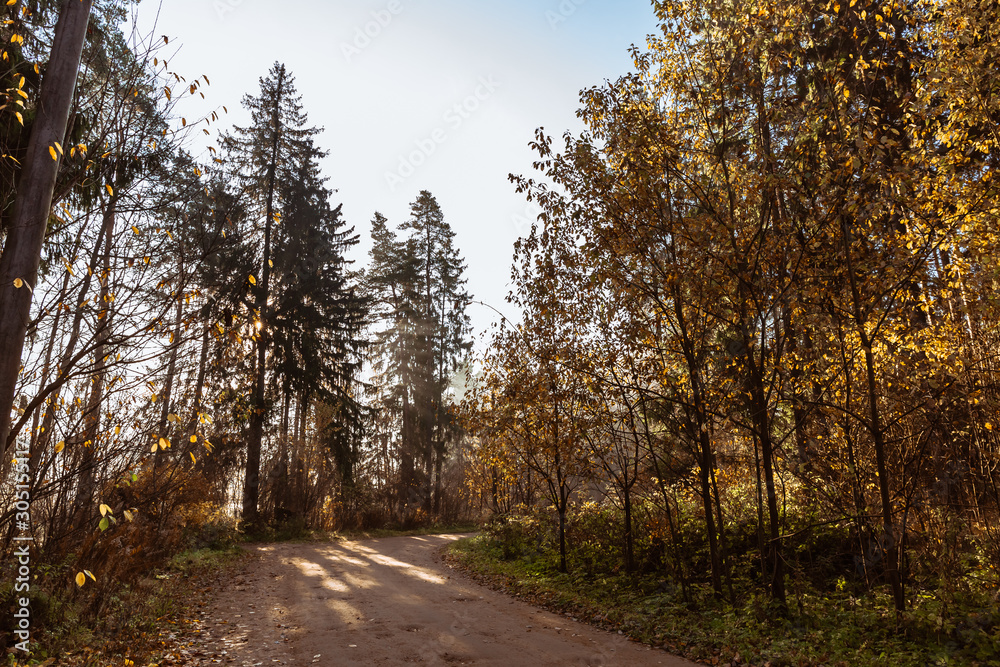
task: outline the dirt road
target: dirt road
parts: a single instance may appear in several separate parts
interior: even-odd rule
[[[382,665],[484,665],[537,667],[563,665],[600,665],[688,667],[693,663],[526,604],[480,586],[441,561],[440,548],[461,535],[386,538],[321,544],[281,544],[250,547],[262,557],[249,562],[244,572],[216,593],[213,603],[201,613],[199,646],[186,664],[375,666]]]

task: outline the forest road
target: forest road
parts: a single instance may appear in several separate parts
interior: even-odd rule
[[[268,544],[248,547],[259,555],[219,591],[203,614],[199,655],[212,658],[196,664],[365,666],[418,665],[492,665],[508,667],[536,667],[569,665],[643,667],[647,666],[688,667],[693,663],[556,614],[541,610],[475,583],[442,560],[441,548],[464,535],[436,535],[386,538],[326,543]]]

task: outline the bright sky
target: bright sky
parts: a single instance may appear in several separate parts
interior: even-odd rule
[[[435,194],[467,263],[468,289],[474,296],[515,319],[518,314],[504,300],[508,292],[514,240],[526,232],[536,213],[506,178],[510,172],[531,176],[535,155],[528,146],[539,126],[555,137],[582,127],[574,115],[579,105],[579,91],[630,72],[632,65],[628,50],[656,29],[650,0],[302,0],[164,0],[155,32],[170,36],[170,68],[191,80],[206,74],[213,85],[206,89],[209,106],[179,109],[192,118],[225,104],[230,111],[227,122],[244,123],[246,118],[239,103],[245,93],[258,93],[258,81],[277,60],[285,63],[294,76],[312,125],[326,128],[316,142],[331,153],[323,167],[347,220],[363,235],[357,260],[367,261],[369,221],[380,210],[394,227],[408,218],[409,205],[423,188]],[[469,306],[477,337],[500,317],[481,305]],[[158,4],[153,0],[140,3],[140,25],[151,27]]]

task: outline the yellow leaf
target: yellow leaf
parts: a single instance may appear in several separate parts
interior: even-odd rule
[[[133,232],[137,235],[140,235],[140,231],[137,227],[133,226],[132,227]]]
[[[193,462],[196,463],[196,459],[193,453],[189,453],[190,456]]]
[[[51,157],[54,161],[58,159],[57,153],[56,153],[55,149],[51,146],[50,145],[48,149]]]
[[[158,399],[158,395],[157,394],[153,394],[151,397],[151,401],[155,403]]]
[[[164,450],[170,447],[170,445],[169,441],[164,438],[160,438],[158,443],[161,450]]]
[[[198,437],[197,435],[192,435],[190,438],[190,442],[193,443],[197,443]]]
[[[94,581],[96,582],[96,578],[92,573],[92,572],[88,570],[84,570],[84,573]]]
[[[986,429],[991,431],[993,429],[993,425],[989,422],[987,422],[983,425]]]
[[[55,452],[58,453],[62,451],[65,447],[65,443],[64,441],[60,441],[55,447]]]
[[[86,581],[86,577],[83,572],[78,572],[75,578],[76,583],[80,588],[84,585]]]
[[[24,125],[23,118],[20,112],[15,112],[15,114],[14,114],[18,121],[22,126]]]
[[[152,444],[151,452],[154,453],[157,451],[158,447],[158,443],[154,442],[153,446]]]
[[[131,522],[132,521],[134,516],[132,512],[128,510],[124,510],[123,513],[126,519]]]
[[[60,144],[59,142],[54,142],[54,145],[56,149],[59,153],[60,155],[64,155],[63,149]]]
[[[102,516],[106,516],[109,512],[113,513],[111,509],[108,505],[102,503],[99,508]]]
[[[24,284],[22,280],[23,279],[17,278],[13,281],[13,284],[16,289],[20,289],[23,285]]]
[[[114,195],[113,187],[108,184],[107,183],[105,187],[110,197]]]
[[[249,277],[249,280],[251,284],[256,285],[256,281],[255,277],[251,274]]]

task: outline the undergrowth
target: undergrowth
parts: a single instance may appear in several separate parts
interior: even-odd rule
[[[31,637],[29,656],[9,648],[4,663],[12,667],[56,664],[77,667],[105,667],[109,665],[146,665],[163,646],[162,641],[206,589],[203,581],[209,576],[219,574],[241,562],[247,555],[231,538],[209,544],[198,544],[167,559],[161,565],[127,581],[102,582],[100,613],[94,615],[94,597],[87,594],[87,589],[63,583],[72,578],[72,557],[57,565],[39,565],[36,570],[38,577],[31,591]]]
[[[1000,666],[1000,617],[991,586],[985,584],[979,562],[970,555],[960,582],[953,572],[947,584],[922,572],[913,572],[906,611],[897,618],[886,585],[868,585],[836,555],[837,534],[835,529],[810,536],[811,544],[799,545],[800,560],[792,562],[792,574],[787,578],[788,610],[773,605],[754,570],[752,556],[743,551],[742,559],[731,556],[732,571],[725,595],[718,599],[705,579],[689,575],[698,568],[699,544],[688,544],[683,558],[689,576],[682,587],[672,575],[666,558],[656,559],[639,547],[638,567],[630,573],[623,568],[612,535],[601,535],[603,528],[614,524],[614,508],[591,506],[578,511],[571,536],[568,573],[558,572],[558,554],[546,512],[532,511],[490,522],[482,535],[452,544],[448,558],[481,582],[557,612],[624,634],[634,639],[706,664],[803,667],[811,665],[910,667],[933,665]],[[733,540],[741,539],[738,529],[733,531]]]

